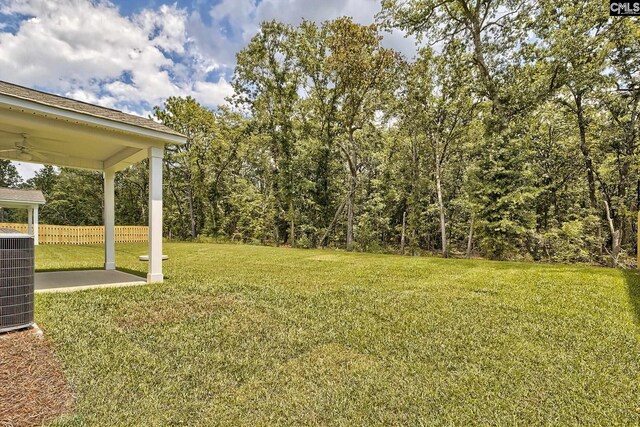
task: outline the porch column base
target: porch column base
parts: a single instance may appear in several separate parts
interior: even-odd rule
[[[163,282],[163,274],[159,273],[160,274],[156,274],[148,273],[147,276],[147,283],[156,283]]]

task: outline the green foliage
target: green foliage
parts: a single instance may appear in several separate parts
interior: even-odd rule
[[[4,160],[0,159],[0,187],[11,188],[18,188],[22,183],[22,179],[14,164],[9,160]],[[19,222],[26,213],[19,210],[0,208],[0,222]]]
[[[167,148],[165,158],[165,181],[168,186],[165,209],[166,216],[165,225],[168,235],[173,238],[196,238],[201,232],[215,236],[221,233],[225,214],[225,198],[233,184],[232,171],[239,166],[238,154],[242,149],[247,128],[246,120],[239,114],[223,107],[214,112],[203,107],[192,98],[177,98],[171,97],[165,103],[163,108],[157,107],[154,113],[156,118],[162,121],[168,126],[184,134],[187,138],[187,144]]]
[[[297,241],[297,247],[303,249],[310,249],[312,246],[312,242],[309,238],[306,233],[303,233],[299,239]]]
[[[22,180],[14,164],[9,160],[0,160],[0,187],[11,188],[16,188],[21,184]]]
[[[102,174],[97,172],[79,170],[66,168],[62,168],[55,178],[55,182],[51,188],[51,192],[47,196],[47,209],[43,209],[43,216],[39,219],[42,223],[83,226],[84,225],[102,225],[103,181]],[[52,171],[45,171],[44,174],[50,174]]]
[[[456,197],[451,197],[446,205],[447,192],[455,193],[455,189],[460,183],[447,180],[447,174],[452,172],[449,159],[468,161],[467,156],[462,150],[472,134],[476,104],[473,99],[470,83],[472,76],[468,58],[461,43],[451,43],[441,55],[435,55],[431,49],[424,48],[420,50],[417,58],[406,70],[405,93],[396,109],[402,121],[399,125],[400,129],[409,136],[412,146],[412,167],[432,172],[431,191],[435,193],[437,203],[440,226],[440,247],[442,255],[446,257],[449,253],[447,228],[450,224],[447,219],[454,214],[448,207],[455,203]],[[415,201],[409,193],[406,203],[413,213],[421,208],[413,205]],[[411,220],[411,231],[415,230],[415,223]],[[416,171],[414,180],[421,173]]]
[[[116,223],[123,225],[146,225],[148,213],[148,167],[146,160],[138,164],[133,165],[115,175],[115,195]]]
[[[522,155],[523,151],[522,147],[514,147],[504,140],[499,138],[484,146],[489,153],[482,156],[475,167],[471,171],[473,184],[471,190],[473,201],[479,205],[478,212],[480,220],[478,224],[478,234],[482,241],[483,252],[490,258],[499,259],[506,258],[518,254],[520,248],[526,247],[526,238],[533,230],[535,223],[535,214],[530,208],[538,192],[533,186],[533,177]]]
[[[322,23],[304,21],[295,26],[275,21],[265,22],[238,55],[229,105],[210,111],[191,98],[172,97],[154,110],[154,118],[188,136],[186,145],[167,148],[165,162],[164,233],[171,239],[213,239],[278,245],[400,252],[407,254],[439,253],[443,256],[481,256],[498,259],[528,259],[559,262],[624,263],[637,251],[636,218],[640,204],[639,157],[640,113],[640,26],[637,17],[612,20],[600,0],[585,0],[567,3],[490,0],[474,1],[384,0],[376,23],[361,25],[346,16]],[[49,169],[25,185],[43,189],[50,203],[41,211],[44,222],[87,224],[101,223],[101,180],[99,175]],[[145,163],[116,174],[116,222],[146,224],[148,181]],[[418,38],[421,46],[414,58],[405,58],[383,45],[381,29],[400,29]],[[13,186],[18,184],[8,162],[0,170]]]
[[[544,232],[540,237],[540,242],[543,259],[551,262],[570,263],[595,263],[594,255],[603,243],[597,237],[597,228],[599,220],[596,216],[588,216],[584,220],[578,219],[566,222],[559,228],[552,228]]]

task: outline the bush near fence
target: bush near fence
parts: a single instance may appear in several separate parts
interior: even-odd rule
[[[104,243],[104,226],[65,226],[59,225],[39,224],[39,244],[69,244],[74,245],[97,244]],[[127,243],[148,242],[148,226],[115,226],[115,241],[118,243]],[[0,223],[0,228],[7,228],[14,229],[23,233],[27,233],[27,224],[13,223]]]

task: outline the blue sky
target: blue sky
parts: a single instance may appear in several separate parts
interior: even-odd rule
[[[183,0],[173,1],[151,0],[0,0],[0,79],[135,114],[146,116],[155,105],[159,105],[169,96],[192,96],[205,106],[214,107],[224,102],[232,91],[230,81],[235,63],[235,53],[246,45],[264,20],[276,19],[295,25],[305,18],[318,22],[346,15],[363,24],[371,23],[379,9],[379,0]],[[385,44],[410,56],[413,51],[413,41],[396,32],[385,37]],[[33,167],[21,166],[20,171],[25,176],[33,175]]]

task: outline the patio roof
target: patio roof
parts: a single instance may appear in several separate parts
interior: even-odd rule
[[[115,270],[115,172],[144,159],[149,161],[149,268],[147,282],[158,282],[163,280],[162,269],[162,163],[165,144],[183,144],[187,140],[183,135],[157,122],[115,110],[86,103],[0,81],[0,158],[26,162],[103,171],[104,179],[105,270]],[[37,205],[33,208],[34,224],[37,224]]]
[[[166,144],[181,144],[187,140],[183,135],[153,120],[31,89],[6,82],[0,80],[0,149],[3,158],[19,161],[96,170],[121,170],[147,157],[146,149],[151,146],[162,147]]]
[[[162,124],[149,119],[124,113],[118,110],[107,108],[68,98],[28,88],[2,81],[0,81],[0,94],[55,107],[78,113],[85,114],[100,118],[116,121],[173,135],[182,136],[181,134],[167,127]]]

